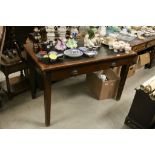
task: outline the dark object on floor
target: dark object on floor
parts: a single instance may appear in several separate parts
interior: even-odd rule
[[[132,128],[136,128],[147,129],[153,128],[154,121],[155,111],[155,101],[152,101],[149,96],[149,95],[145,93],[142,90],[138,89],[140,90],[136,90],[136,93],[132,104],[129,112],[126,118],[125,123],[127,125]]]

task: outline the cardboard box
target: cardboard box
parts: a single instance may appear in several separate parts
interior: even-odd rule
[[[137,69],[141,68],[142,67],[145,65],[150,63],[150,53],[148,52],[140,55],[139,55],[137,63]]]
[[[108,70],[102,71],[106,76],[109,79],[106,81],[104,81],[98,77],[98,73],[91,73],[86,75],[86,81],[88,86],[94,97],[95,97],[100,100],[112,98],[115,98],[116,96],[117,91],[119,83],[119,77],[114,73],[112,69]]]
[[[127,77],[128,78],[134,75],[136,71],[136,67],[137,65],[136,64],[131,66],[130,65]]]
[[[118,66],[120,67],[115,67],[112,69],[117,76],[120,77],[120,74],[122,66]]]
[[[136,71],[136,65],[131,65],[133,66],[130,66],[127,77],[128,78],[134,75]],[[122,66],[118,67],[114,67],[113,70],[115,74],[119,77],[120,77],[121,67]]]

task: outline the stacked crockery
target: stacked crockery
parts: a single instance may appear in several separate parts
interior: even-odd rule
[[[48,26],[46,27],[47,37],[47,41],[50,41],[48,42],[52,41],[52,43],[55,39],[55,31],[54,26]]]

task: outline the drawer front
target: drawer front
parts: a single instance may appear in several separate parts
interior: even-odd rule
[[[62,69],[54,71],[52,71],[52,76],[51,74],[52,80],[56,80],[63,79],[69,77],[75,76],[77,75],[84,74],[92,72],[99,70],[102,70],[102,66],[100,65],[93,64],[89,65],[84,65],[72,67]]]
[[[147,46],[148,48],[154,46],[155,46],[155,40],[151,40],[153,41],[148,42]]]
[[[63,79],[74,76],[82,74],[85,74],[101,70],[103,70],[113,67],[115,67],[128,64],[132,64],[136,63],[136,58],[135,60],[128,58],[129,59],[118,60],[110,62],[99,62],[91,64],[86,64],[72,67],[60,69],[58,70],[54,70],[52,71],[51,76],[52,80],[58,80]]]
[[[133,47],[132,50],[136,52],[144,50],[146,48],[147,48],[146,42],[145,44],[141,44]]]

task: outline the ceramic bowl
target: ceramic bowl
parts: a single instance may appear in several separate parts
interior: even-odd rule
[[[84,54],[89,57],[93,57],[97,55],[98,53],[99,52],[93,50],[91,51],[85,51]]]
[[[49,55],[48,53],[50,61],[51,63],[56,62],[57,58],[57,52],[53,51],[51,51],[50,53],[49,51]]]
[[[79,47],[79,50],[83,52],[89,51],[88,50],[88,48],[86,47]]]
[[[49,64],[50,62],[50,60],[47,54],[45,55],[41,55],[39,51],[36,55],[39,60],[46,64]]]

